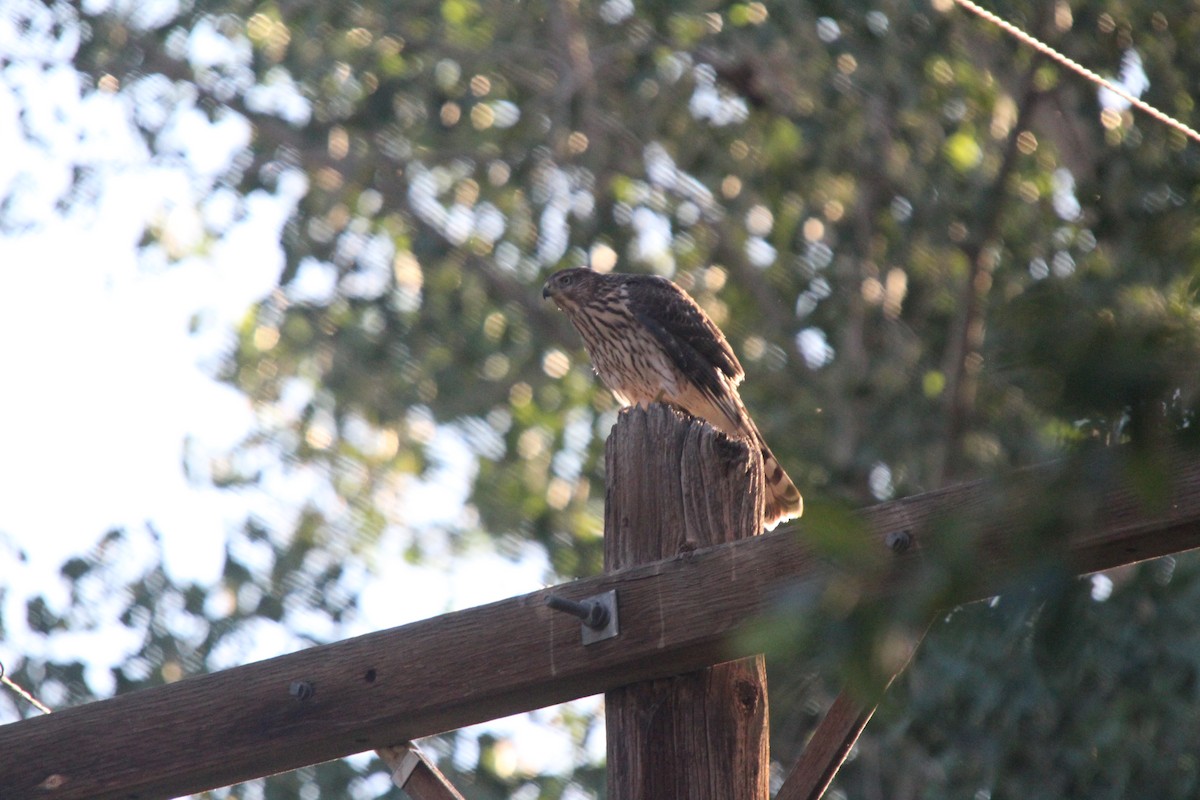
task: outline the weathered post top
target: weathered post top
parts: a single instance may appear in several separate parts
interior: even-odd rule
[[[763,530],[762,496],[764,486],[761,456],[745,443],[725,436],[704,422],[657,403],[646,409],[635,407],[623,411],[606,444],[605,562],[606,572],[648,561],[669,558],[691,550],[756,535]]]

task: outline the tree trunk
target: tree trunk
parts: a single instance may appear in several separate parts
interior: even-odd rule
[[[754,656],[671,678],[634,684],[606,693],[608,797],[612,800],[767,800],[769,775],[766,677],[763,656]],[[605,570],[681,556],[693,550],[759,534],[763,528],[762,498],[765,488],[760,452],[720,433],[707,424],[656,404],[645,410],[635,408],[622,413],[606,444]]]

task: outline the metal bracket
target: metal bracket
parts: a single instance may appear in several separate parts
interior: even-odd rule
[[[544,603],[552,609],[570,614],[581,620],[582,643],[585,645],[615,637],[619,634],[617,591],[613,589],[580,601],[575,601],[554,595],[548,595]]]

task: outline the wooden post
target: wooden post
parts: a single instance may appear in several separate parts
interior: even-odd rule
[[[719,664],[695,672],[633,684],[606,692],[608,798],[617,800],[767,800],[769,792],[768,717],[765,667],[762,655]],[[635,408],[622,413],[609,438],[606,450],[607,488],[605,519],[605,558],[607,571],[680,556],[696,549],[756,535],[762,531],[763,468],[760,454],[738,441],[730,440],[708,425],[657,404],[646,410]],[[729,589],[713,585],[713,595]]]

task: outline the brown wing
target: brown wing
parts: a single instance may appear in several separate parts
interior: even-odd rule
[[[631,276],[628,285],[627,303],[631,314],[652,333],[676,366],[702,389],[716,397],[726,392],[717,373],[722,373],[736,386],[745,375],[732,349],[722,333],[697,304],[671,281],[654,276]]]

